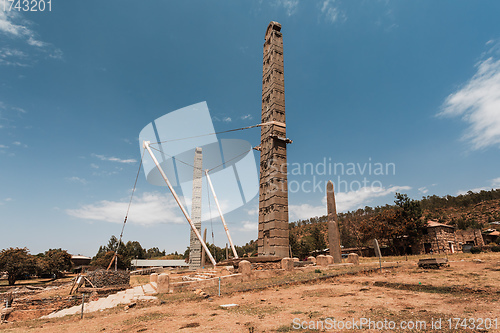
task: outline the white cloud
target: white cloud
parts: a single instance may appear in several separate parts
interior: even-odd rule
[[[257,222],[243,221],[242,223],[242,227],[238,229],[239,231],[246,232],[257,232],[258,230],[258,224]]]
[[[493,179],[492,182],[492,187],[495,188],[500,188],[500,177]]]
[[[13,142],[12,144],[17,146],[21,146],[25,148],[27,148],[27,145],[22,143],[18,141]]]
[[[248,114],[241,117],[242,120],[247,120],[245,119],[251,120],[253,118],[251,114]]]
[[[54,47],[49,43],[39,40],[35,31],[30,28],[33,23],[24,18],[21,14],[14,10],[10,11],[3,11],[4,1],[6,6],[10,6],[11,2],[4,0],[0,2],[0,6],[3,10],[0,10],[0,33],[10,38],[10,39],[19,40],[25,43],[24,46],[33,47],[38,51],[47,52],[50,58],[58,59],[62,59],[62,51]],[[34,62],[32,61],[28,61],[27,53],[16,49],[4,48],[0,51],[0,64],[4,65],[19,66],[28,66]]]
[[[457,191],[456,195],[464,195],[468,193],[468,191],[471,191],[475,193],[478,193],[484,190],[486,191],[489,190],[487,187],[478,187],[480,188],[476,188],[468,190],[461,190]]]
[[[30,45],[38,47],[43,47],[48,45],[47,43],[40,41],[36,39],[36,33],[29,28],[30,22],[22,17],[18,12],[14,11],[5,11],[1,10],[0,13],[0,32],[12,38],[23,38]],[[1,5],[3,6],[3,2]]]
[[[139,197],[135,197],[131,206],[127,222],[128,223],[146,226],[164,223],[176,223],[178,224],[187,223],[173,197],[169,195],[162,194],[155,192],[148,192]],[[121,201],[109,201],[105,200],[76,209],[69,209],[65,212],[71,216],[87,220],[101,221],[113,223],[123,223],[128,205],[128,198]]]
[[[95,169],[99,169],[99,166],[93,163],[90,164],[91,168]]]
[[[482,149],[492,146],[496,146],[500,147],[500,60],[496,60],[492,57],[489,58],[476,64],[477,71],[471,79],[460,89],[447,97],[443,105],[443,109],[438,115],[442,116],[461,117],[469,126],[462,138],[470,142],[472,149]]]
[[[383,197],[398,192],[407,191],[412,188],[408,186],[393,186],[388,188],[364,187],[357,191],[336,193],[335,196],[337,212],[343,212],[364,207],[374,198]],[[322,205],[314,206],[309,204],[293,205],[289,205],[290,218],[291,220],[302,219],[306,219],[312,217],[326,215],[326,195],[322,200]]]
[[[88,183],[85,179],[74,176],[75,177],[71,177],[65,178],[67,181],[72,182],[84,184],[84,185]]]
[[[294,14],[297,10],[297,9],[299,2],[298,0],[275,0],[275,5],[284,7],[285,10],[288,16],[290,16]]]
[[[289,210],[290,220],[306,219],[317,216],[321,216],[326,215],[326,206],[325,204],[317,206],[313,206],[309,204],[302,204],[300,205],[289,205]]]
[[[122,159],[115,157],[108,157],[103,155],[93,154],[91,155],[105,161],[109,161],[123,163],[127,164],[136,163],[137,161],[138,160],[132,159]]]
[[[419,190],[418,191],[422,193],[422,194],[426,194],[429,190],[428,191],[427,187],[421,187],[417,189]]]
[[[10,147],[3,145],[1,145],[0,143],[0,149],[6,149]]]
[[[232,121],[231,117],[225,117],[225,119],[224,117],[222,121],[225,122],[231,122]]]
[[[340,19],[345,20],[346,18],[345,14],[338,9],[334,4],[335,4],[335,0],[324,0],[321,9],[322,14],[325,16],[326,20],[331,22],[332,23],[333,23]]]
[[[373,199],[378,197],[382,197],[393,194],[396,192],[399,192],[411,190],[411,186],[392,186],[388,188],[364,187],[357,191],[349,192],[343,192],[336,195],[337,211],[346,211],[361,208],[365,206]]]

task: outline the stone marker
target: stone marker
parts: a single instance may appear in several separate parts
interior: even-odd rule
[[[286,136],[285,99],[283,57],[283,38],[280,24],[274,21],[269,23],[265,35],[265,41],[263,49],[262,104],[262,112],[261,123],[275,122],[261,127],[260,160],[259,219],[258,240],[258,256],[266,256],[289,257],[288,198],[286,145],[292,142]]]
[[[283,258],[281,261],[281,268],[286,271],[292,271],[294,267],[294,260],[296,258]]]
[[[158,273],[152,273],[150,276],[150,282],[158,282]]]
[[[358,254],[354,253],[349,253],[348,255],[347,262],[355,265],[359,265],[359,258]]]
[[[157,278],[157,292],[161,294],[162,293],[169,293],[170,289],[169,282],[169,275],[165,273],[161,273]]]
[[[201,235],[201,219],[202,197],[202,148],[198,147],[195,149],[194,158],[192,200],[192,205],[191,218],[194,225]],[[190,236],[189,269],[196,269],[204,266],[201,261],[202,245],[191,228]]]
[[[342,263],[341,255],[340,238],[336,208],[335,198],[334,191],[334,186],[332,182],[328,180],[327,187],[327,203],[328,225],[328,235],[330,255],[333,257],[333,263]]]
[[[379,245],[377,239],[373,239],[374,249],[376,257],[380,258],[382,257]]]
[[[328,260],[325,255],[318,255],[316,258],[316,264],[320,266],[327,266],[328,264]]]
[[[294,262],[296,262],[300,261],[299,258],[294,258],[296,257],[292,258]]]
[[[327,255],[324,257],[326,257],[328,265],[329,265],[334,263],[334,259],[331,255]]]
[[[316,258],[313,256],[309,256],[307,259],[307,260],[312,262],[312,263],[316,264]]]
[[[249,261],[245,260],[243,260],[239,262],[238,272],[243,275],[246,276],[250,275],[252,270],[252,265]]]

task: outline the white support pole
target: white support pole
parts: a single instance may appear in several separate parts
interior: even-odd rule
[[[143,147],[147,150],[150,155],[171,192],[184,215],[190,225],[192,230],[195,234],[198,239],[201,243],[203,247],[214,267],[216,266],[216,263],[208,248],[202,238],[200,234],[194,225],[192,221],[187,212],[181,203],[175,191],[171,185],[167,177],[150,148],[150,141],[143,141]]]
[[[205,170],[206,177],[209,185],[211,189],[217,208],[225,230],[227,236],[233,252],[235,258],[238,258],[238,255],[236,251],[233,243],[227,226],[222,212],[216,195],[210,178],[208,174],[208,170]]]

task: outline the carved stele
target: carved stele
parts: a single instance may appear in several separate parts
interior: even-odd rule
[[[328,180],[327,187],[327,202],[328,224],[328,235],[330,255],[333,257],[333,263],[342,263],[341,255],[340,238],[336,208],[334,191],[334,187],[332,182]]]
[[[202,190],[202,148],[197,147],[195,151],[194,164],[193,179],[192,202],[192,209],[191,218],[197,230],[201,233],[201,204],[202,196],[201,198]],[[193,231],[191,229],[190,237],[189,269],[196,269],[201,267],[201,253],[202,247],[200,242]]]
[[[284,84],[283,59],[283,43],[280,23],[271,22],[266,31],[263,52],[262,123],[275,121],[276,123],[261,127],[261,143],[260,170],[258,250],[259,256],[273,255],[284,258],[289,257],[288,204],[286,154],[286,144],[290,141],[286,138]]]

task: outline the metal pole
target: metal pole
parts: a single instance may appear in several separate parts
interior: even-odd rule
[[[211,189],[217,208],[227,236],[233,252],[235,259],[239,258],[233,243],[227,226],[222,212],[216,195],[210,178],[208,174],[208,170],[205,170],[206,177],[209,185]]]
[[[83,292],[82,296],[82,300],[81,315],[81,319],[83,319],[84,307],[85,294]]]
[[[216,262],[211,254],[197,229],[194,225],[192,221],[187,212],[181,203],[175,191],[171,185],[167,177],[150,148],[150,141],[143,141],[143,147],[148,150],[148,152],[153,160],[163,178],[183,213],[186,219],[190,225],[192,230],[195,234],[198,239],[201,243],[208,256],[214,267],[216,266]]]
[[[205,251],[203,250],[201,254],[201,267],[204,268],[205,268]],[[204,231],[203,237],[203,241],[206,243],[207,228],[205,228]]]
[[[221,296],[221,277],[219,277],[219,282],[218,280],[219,284],[218,296]]]

